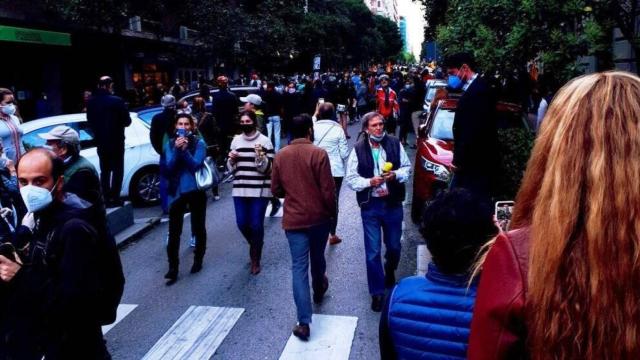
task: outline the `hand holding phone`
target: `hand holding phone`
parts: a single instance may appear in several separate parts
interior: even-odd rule
[[[511,220],[514,205],[514,201],[499,201],[495,203],[495,210],[494,215],[498,226],[504,231],[508,231]]]

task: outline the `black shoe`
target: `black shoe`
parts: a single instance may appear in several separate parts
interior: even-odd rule
[[[307,341],[310,335],[310,329],[308,324],[300,323],[294,327],[293,332],[292,330],[293,335],[304,341]]]
[[[324,296],[328,289],[329,285],[328,279],[325,275],[322,286],[323,285],[322,289],[318,290],[319,291],[314,290],[313,298],[313,302],[319,305],[322,301]]]
[[[202,268],[202,261],[196,261],[198,260],[194,261],[194,262],[190,271],[191,274],[198,273]]]
[[[375,312],[381,312],[383,307],[383,295],[373,295],[372,298],[371,309]]]
[[[272,208],[269,216],[272,217],[274,217],[278,212],[281,206],[282,206],[279,200],[275,200],[277,201],[272,201],[271,206],[272,204]]]
[[[176,269],[171,269],[165,274],[165,278],[169,280],[166,282],[166,286],[170,286],[174,284],[177,280],[178,274],[178,270]]]

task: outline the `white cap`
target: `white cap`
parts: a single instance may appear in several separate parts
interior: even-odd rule
[[[259,95],[255,94],[250,94],[245,97],[240,97],[240,101],[241,101],[245,103],[250,103],[257,106],[261,105],[263,101],[262,102],[262,98]]]

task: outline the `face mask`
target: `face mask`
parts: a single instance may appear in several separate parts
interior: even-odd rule
[[[289,88],[288,91],[291,95],[292,94],[296,92],[295,88]]]
[[[405,84],[405,89],[410,89],[411,87],[411,85],[407,84],[406,86]]]
[[[16,111],[16,108],[14,104],[7,104],[7,105],[0,107],[0,111],[1,110],[3,114],[8,115],[14,115]]]
[[[51,191],[44,188],[32,185],[27,185],[20,188],[21,196],[26,206],[28,211],[33,213],[41,210],[47,207],[53,200],[51,192],[57,187],[57,181]]]
[[[463,83],[459,76],[457,75],[449,75],[448,78],[448,86],[452,89],[456,90],[462,88],[463,84]]]
[[[241,124],[240,126],[240,130],[245,134],[247,135],[251,133],[255,130],[255,127],[251,124]]]
[[[383,132],[381,136],[376,136],[372,134],[369,134],[370,139],[373,141],[378,143],[382,141],[386,135],[386,132]]]

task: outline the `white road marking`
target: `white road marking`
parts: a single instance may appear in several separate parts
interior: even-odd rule
[[[350,353],[358,318],[356,317],[343,316],[323,315],[314,314],[312,318],[312,324],[310,324],[311,334],[308,341],[304,342],[293,335],[291,335],[279,359],[282,360],[314,360],[321,359],[342,360],[340,359],[348,360]]]
[[[117,312],[117,316],[115,322],[109,325],[102,326],[102,330],[103,334],[105,334],[118,324],[118,323],[133,311],[138,305],[134,304],[120,304],[118,307]]]
[[[157,342],[142,359],[146,360],[167,359],[208,359],[212,356],[245,310],[241,308],[234,308],[199,306],[191,306]]]
[[[426,245],[418,245],[417,248],[417,275],[422,276],[426,274],[428,268],[428,264],[430,260],[430,255]]]

